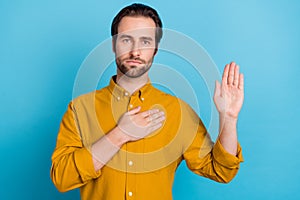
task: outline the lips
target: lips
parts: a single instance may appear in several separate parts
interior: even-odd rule
[[[142,62],[138,60],[126,60],[125,63],[130,64],[142,64]]]

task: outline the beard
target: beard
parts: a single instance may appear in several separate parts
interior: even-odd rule
[[[116,63],[119,70],[126,76],[132,78],[137,78],[141,76],[147,72],[150,68],[152,64],[153,60],[153,58],[152,58],[148,61],[142,60],[144,59],[129,57],[131,58],[126,58],[122,60],[118,58],[116,58]],[[136,65],[127,65],[123,62],[129,59],[132,60],[135,60],[141,62],[140,66]]]

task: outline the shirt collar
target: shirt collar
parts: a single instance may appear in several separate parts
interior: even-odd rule
[[[127,91],[116,83],[116,75],[110,79],[110,82],[108,88],[112,94],[115,98],[119,99],[125,96],[129,96],[130,95],[128,91]],[[132,96],[137,95],[143,102],[146,97],[147,99],[147,97],[153,88],[153,87],[150,80],[148,80],[148,82],[138,90],[133,93]]]

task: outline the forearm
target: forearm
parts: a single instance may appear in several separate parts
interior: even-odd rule
[[[92,179],[98,178],[101,174],[101,168],[118,152],[122,145],[128,141],[128,137],[117,127],[112,130],[92,145],[92,148],[90,149],[83,147],[80,137],[76,134],[71,134],[74,132],[69,132],[63,125],[58,135],[58,139],[57,146],[53,154],[52,158],[51,177],[55,185],[59,191],[64,192],[76,188],[78,188],[85,184]]]
[[[80,187],[85,184],[90,180],[99,177],[100,173],[95,172],[90,152],[85,148],[83,148],[79,143],[77,147],[76,143],[74,146],[63,146],[56,148],[52,157],[51,178],[53,182],[59,191],[64,192],[76,188]]]
[[[238,144],[237,137],[237,118],[230,117],[226,115],[220,114],[219,119],[219,138],[218,138],[224,149],[229,153],[235,156],[237,155],[237,148]]]
[[[107,134],[101,138],[95,143],[93,144],[91,149],[93,160],[94,167],[96,171],[100,170],[108,161],[112,159],[112,158],[119,150],[122,146],[124,144],[128,141],[128,138],[117,126],[113,129]]]
[[[226,183],[230,182],[234,177],[237,173],[239,169],[239,163],[243,161],[241,147],[237,144],[237,152],[234,156],[226,150],[221,143],[220,138],[213,144],[208,135],[203,138],[203,133],[199,132],[195,137],[194,141],[184,154],[184,158],[186,162],[188,167],[195,173],[219,182]],[[203,152],[203,151],[210,149],[210,151],[204,156],[199,157]]]

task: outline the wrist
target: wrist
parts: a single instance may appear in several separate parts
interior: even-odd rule
[[[124,144],[129,141],[129,139],[127,135],[121,131],[121,130],[117,125],[111,132],[106,135],[107,138],[117,146],[121,148],[123,144]]]
[[[238,115],[232,115],[225,113],[219,113],[220,120],[221,120],[225,122],[233,123],[237,123],[238,117]]]

